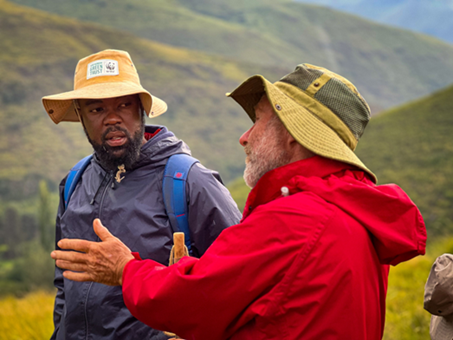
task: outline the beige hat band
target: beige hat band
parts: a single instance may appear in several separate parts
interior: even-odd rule
[[[277,82],[273,84],[281,91],[296,103],[304,107],[317,117],[339,135],[339,136],[351,150],[355,150],[358,142],[353,134],[344,122],[329,109],[325,106],[295,86],[284,82]],[[323,79],[325,83],[329,80],[327,79]]]
[[[137,86],[141,87],[141,85],[137,78],[132,75],[125,73],[119,75],[109,76],[97,77],[89,79],[79,79],[75,80],[74,86],[74,90],[79,90],[83,88],[98,84],[105,83],[119,83],[121,82],[133,84]]]

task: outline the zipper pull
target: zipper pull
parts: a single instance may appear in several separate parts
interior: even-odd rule
[[[284,186],[282,187],[281,188],[281,194],[284,198],[285,197],[289,196],[289,191],[288,187]]]
[[[124,177],[121,177],[121,174],[126,172],[124,164],[118,166],[118,170],[115,177],[116,182],[119,183],[126,177],[122,176]]]

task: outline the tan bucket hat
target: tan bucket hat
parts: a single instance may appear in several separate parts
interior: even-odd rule
[[[79,61],[76,67],[74,79],[74,90],[54,95],[42,97],[42,101],[45,109],[53,121],[57,124],[63,121],[70,121],[75,122],[79,120],[73,104],[74,99],[98,99],[111,98],[129,95],[139,94],[142,105],[149,117],[155,117],[163,113],[167,110],[167,104],[162,100],[152,95],[141,86],[137,71],[128,52],[117,50],[105,50],[84,58]]]
[[[240,104],[254,122],[255,114],[254,107],[265,93],[275,112],[281,120],[290,134],[303,146],[320,156],[354,165],[370,174],[373,180],[377,183],[377,178],[362,162],[353,152],[370,118],[370,108],[353,84],[343,77],[323,68],[308,64],[301,64],[292,72],[273,84],[260,75],[251,76],[232,92],[226,94]]]

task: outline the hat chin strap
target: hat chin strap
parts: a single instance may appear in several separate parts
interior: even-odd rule
[[[80,106],[78,101],[79,100],[75,99],[73,101],[74,110],[76,114],[79,119],[79,120],[84,128],[85,128],[85,126],[81,115],[79,109],[80,111]]]

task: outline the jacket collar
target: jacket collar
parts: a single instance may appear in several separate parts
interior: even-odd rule
[[[290,180],[295,176],[314,177],[324,178],[330,175],[348,170],[358,170],[353,165],[349,165],[341,162],[329,159],[317,155],[306,159],[294,162],[267,172],[260,178],[257,184],[251,191],[248,196],[244,210],[242,221],[259,205],[265,204],[282,196],[281,188],[288,185]]]

